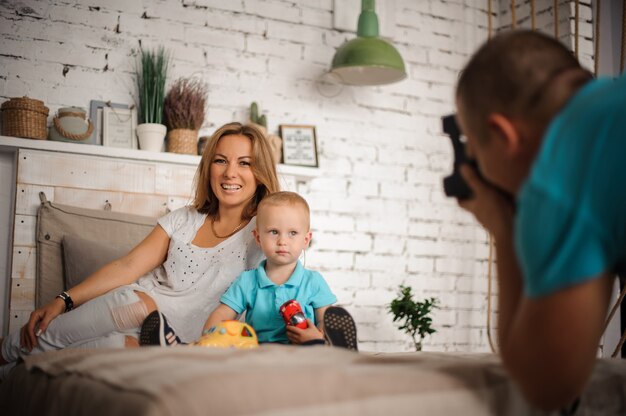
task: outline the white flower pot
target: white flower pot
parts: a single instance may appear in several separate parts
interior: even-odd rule
[[[143,150],[155,152],[161,152],[164,146],[164,140],[166,135],[167,129],[165,125],[154,123],[144,123],[138,125],[136,129],[139,144],[139,148]]]

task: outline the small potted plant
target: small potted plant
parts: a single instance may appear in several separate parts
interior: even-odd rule
[[[422,347],[422,342],[425,336],[435,333],[436,329],[432,328],[432,320],[430,314],[434,308],[438,308],[438,299],[432,297],[416,302],[413,298],[411,288],[400,285],[399,290],[398,297],[392,301],[389,307],[389,311],[394,315],[393,322],[400,321],[397,325],[400,330],[403,330],[412,337],[416,351],[421,351]]]
[[[198,131],[201,127],[204,121],[205,115],[205,105],[208,91],[208,87],[206,83],[196,78],[179,78],[173,84],[166,95],[164,103],[164,111],[165,121],[169,131],[167,135],[167,151],[170,152],[188,154],[198,154]]]
[[[137,70],[137,85],[139,97],[139,113],[140,123],[137,127],[137,134],[140,149],[152,151],[160,152],[162,148],[166,133],[166,126],[162,123],[165,88],[165,84],[170,63],[169,54],[162,46],[155,50],[148,50],[140,49],[140,64]]]
[[[275,163],[280,163],[282,156],[282,140],[279,136],[272,134],[268,134],[268,126],[267,119],[266,115],[260,115],[258,105],[256,102],[252,102],[250,109],[250,123],[262,131],[265,135],[269,143],[274,159]]]

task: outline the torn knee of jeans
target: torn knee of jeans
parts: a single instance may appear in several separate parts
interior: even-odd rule
[[[142,327],[141,326],[148,313],[146,306],[142,300],[134,303],[126,305],[114,307],[111,312],[112,313],[112,317],[118,330],[123,330]]]

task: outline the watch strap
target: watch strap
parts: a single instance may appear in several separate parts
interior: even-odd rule
[[[63,312],[68,312],[72,310],[74,305],[72,299],[68,293],[64,291],[55,297],[63,300],[65,304],[65,311]]]

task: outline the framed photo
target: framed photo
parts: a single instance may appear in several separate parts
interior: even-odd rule
[[[89,116],[94,126],[94,130],[91,137],[85,143],[100,145],[104,144],[103,143],[102,137],[103,127],[103,110],[105,107],[112,108],[116,108],[126,109],[130,107],[125,104],[113,103],[109,101],[105,102],[106,101],[91,100],[90,105],[90,114]]]
[[[135,132],[136,131],[137,117],[135,108],[125,108],[127,109],[108,107],[104,107],[102,115],[102,140],[103,146],[123,148],[134,149],[138,149],[138,144]]]
[[[310,125],[280,125],[279,127],[282,140],[283,152],[283,164],[313,167],[318,167],[318,160],[316,138],[315,127]]]

